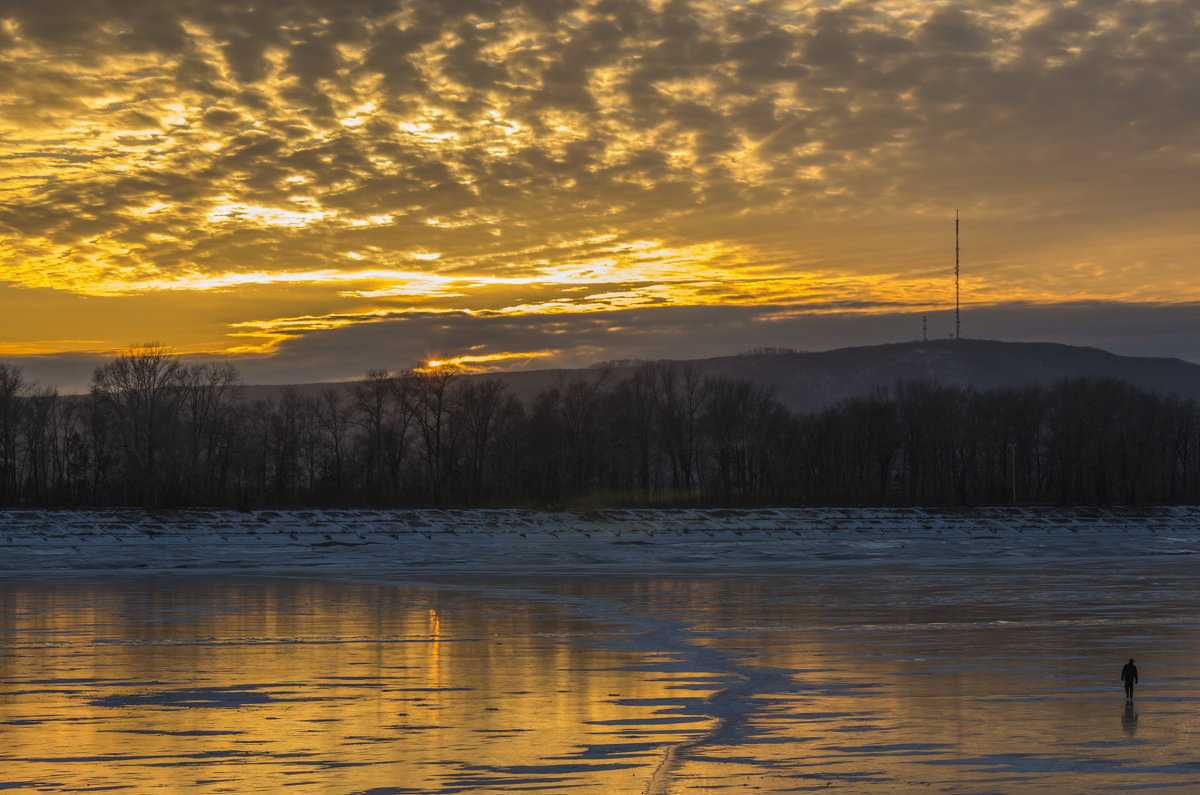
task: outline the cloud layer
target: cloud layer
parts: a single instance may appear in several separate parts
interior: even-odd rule
[[[1200,10],[1191,0],[947,3],[498,0],[312,0],[286,3],[43,0],[0,4],[0,306],[17,313],[5,343],[16,353],[106,348],[157,337],[187,350],[267,355],[336,346],[376,325],[379,338],[411,324],[430,354],[515,362],[570,349],[580,356],[625,350],[614,331],[581,346],[553,345],[547,328],[578,335],[617,325],[646,330],[713,307],[740,308],[746,318],[783,313],[909,315],[953,306],[953,212],[963,214],[964,297],[972,306],[1090,301],[1153,304],[1200,300],[1194,276],[1200,151]],[[692,328],[714,354],[727,342]],[[50,308],[21,315],[26,303]]]

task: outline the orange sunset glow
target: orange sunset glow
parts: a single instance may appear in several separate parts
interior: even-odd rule
[[[1200,177],[1200,10],[1189,0],[1050,3],[652,0],[198,2],[57,1],[9,3],[0,14],[0,355],[47,383],[78,388],[96,362],[132,344],[159,339],[186,357],[228,358],[254,383],[337,380],[438,359],[478,369],[584,366],[601,359],[710,356],[770,345],[809,349],[904,340],[953,332],[954,212],[962,217],[964,335],[1091,344],[1124,353],[1200,359],[1197,194]]]

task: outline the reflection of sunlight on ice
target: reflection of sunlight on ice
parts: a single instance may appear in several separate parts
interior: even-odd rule
[[[822,545],[811,526],[808,536],[667,534],[660,516],[656,534],[628,547],[633,530],[576,547],[564,536],[467,539],[463,527],[405,540],[427,573],[436,544],[449,543],[455,574],[440,570],[444,585],[371,585],[342,580],[313,579],[307,566],[293,580],[213,575],[0,582],[0,725],[7,729],[0,757],[6,776],[69,790],[83,785],[187,790],[202,781],[245,782],[249,767],[265,792],[303,776],[322,791],[364,791],[403,783],[415,790],[588,792],[795,791],[836,787],[855,792],[967,791],[1004,779],[1014,792],[1187,787],[1194,781],[1195,604],[1200,590],[1192,561],[1153,555],[1064,560],[1043,547],[1047,562],[998,556],[994,539],[974,557],[926,559],[892,546],[884,559],[826,556],[800,569],[774,568],[763,552]],[[530,547],[557,543],[593,559],[611,549],[608,570],[531,578]],[[690,576],[660,574],[703,546],[713,547],[722,565]],[[517,566],[510,575],[464,575],[463,549],[485,547],[490,566]],[[1116,672],[1134,654],[1145,678],[1135,703],[1125,704]],[[371,572],[372,582],[411,581],[417,568],[394,562]],[[1078,547],[1080,534],[1052,528],[1040,532]],[[947,536],[925,539],[947,555]],[[856,544],[878,530],[848,532]],[[424,514],[427,529],[441,514]]]
[[[428,659],[429,685],[436,688],[440,686],[440,651],[441,638],[440,619],[435,608],[429,608],[429,630]]]
[[[155,582],[0,585],[0,632],[14,641],[0,674],[0,724],[11,729],[0,757],[6,779],[47,782],[55,787],[110,786],[178,791],[223,784],[274,792],[300,779],[321,791],[360,791],[403,783],[418,790],[505,788],[509,780],[587,793],[635,792],[657,760],[657,748],[685,736],[695,718],[662,721],[655,705],[674,699],[679,677],[645,666],[643,654],[615,648],[614,628],[565,614],[554,601],[538,605],[484,594],[332,583],[174,578]],[[588,642],[578,646],[568,639],[578,631]]]

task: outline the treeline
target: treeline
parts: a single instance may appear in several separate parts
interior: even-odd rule
[[[990,504],[1174,504],[1200,501],[1200,410],[1194,402],[1154,394],[1112,379],[1075,378],[1053,384],[980,392],[928,382],[905,382],[814,414],[795,415],[761,386],[707,374],[696,364],[668,362],[641,363],[625,378],[601,368],[554,384],[524,403],[497,378],[464,377],[452,368],[370,373],[360,383],[328,386],[317,395],[284,388],[270,399],[246,401],[235,369],[227,365],[188,365],[159,345],[133,349],[96,369],[88,395],[67,397],[27,382],[18,367],[0,363],[0,505],[23,507],[112,506],[520,506],[842,504],[941,505]]]

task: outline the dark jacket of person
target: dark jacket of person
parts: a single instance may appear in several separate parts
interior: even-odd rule
[[[1125,664],[1121,672],[1121,680],[1126,682],[1131,681],[1134,683],[1138,683],[1138,673],[1136,665],[1133,664],[1133,661]]]

